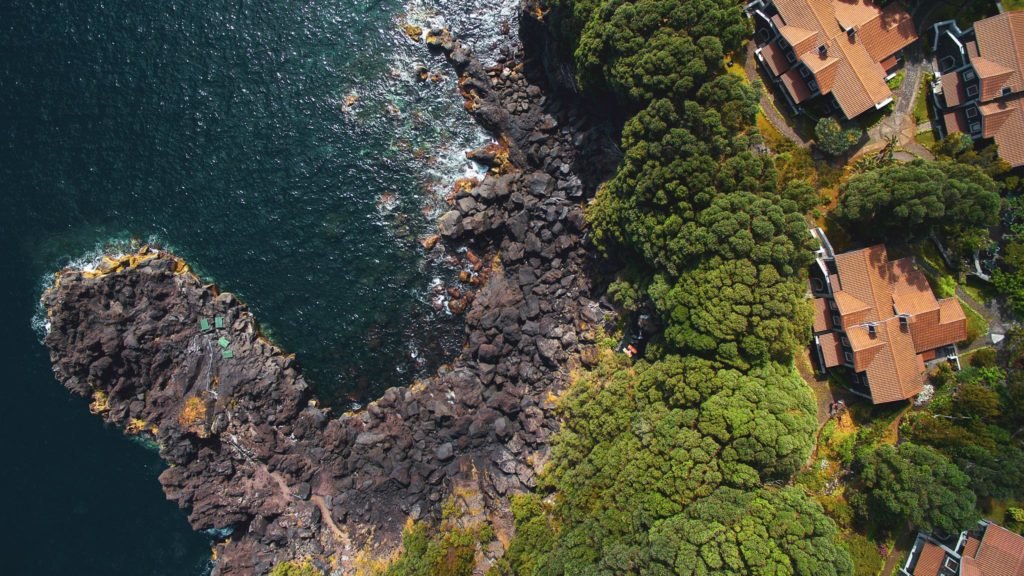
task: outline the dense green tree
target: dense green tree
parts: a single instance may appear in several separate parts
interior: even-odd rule
[[[845,574],[846,554],[835,542],[835,525],[799,491],[753,491],[763,480],[786,477],[802,465],[811,450],[817,409],[808,389],[791,367],[768,365],[746,375],[697,358],[669,356],[654,363],[640,362],[633,367],[621,356],[606,356],[595,370],[581,374],[562,403],[564,424],[554,444],[551,463],[541,482],[557,490],[558,497],[550,511],[534,499],[522,504],[516,520],[534,546],[514,545],[504,573],[543,574],[701,573],[700,560],[681,561],[693,545],[704,544],[703,556],[727,553],[666,526],[708,523],[704,515],[714,507],[738,506],[730,518],[715,517],[714,521],[726,523],[733,547],[741,543],[748,555],[736,558],[729,573],[741,574],[780,569],[789,574]],[[819,572],[818,566],[837,562],[837,572]]]
[[[811,311],[805,296],[806,289],[798,282],[781,275],[777,268],[768,264],[757,265],[748,260],[725,260],[716,256],[706,261],[693,270],[683,273],[672,285],[666,276],[656,275],[649,290],[652,300],[666,322],[664,337],[667,343],[679,350],[704,356],[742,369],[774,359],[784,360],[809,338]]]
[[[693,504],[682,514],[674,516],[659,524],[651,533],[652,561],[667,568],[663,573],[692,575],[719,574],[727,576],[815,574],[823,576],[848,574],[852,572],[852,563],[846,549],[836,542],[837,530],[834,523],[823,514],[820,506],[807,498],[802,491],[790,488],[747,492],[721,487],[709,496]]]
[[[843,187],[836,213],[857,235],[874,238],[891,236],[896,238],[919,237],[940,229],[959,235],[995,224],[1000,205],[996,183],[977,167],[950,162],[930,163],[918,160],[906,164],[893,164],[855,175],[849,179]]]
[[[980,383],[964,383],[959,386],[955,394],[955,406],[957,414],[986,421],[994,420],[1000,416],[1000,399],[998,393],[990,387]]]
[[[833,156],[837,156],[846,152],[859,141],[863,134],[863,130],[856,128],[844,128],[834,119],[830,117],[822,117],[815,126],[815,134],[818,147],[823,151]]]
[[[726,0],[689,0],[682,2],[663,0],[607,0],[600,3],[584,26],[575,53],[579,83],[584,90],[606,89],[625,100],[641,104],[659,98],[667,97],[679,102],[689,97],[707,80],[720,71],[725,53],[738,50],[750,27],[739,4]]]
[[[904,443],[897,447],[882,445],[864,455],[859,463],[861,467],[860,477],[866,488],[866,502],[869,513],[882,522],[906,522],[925,531],[940,529],[950,533],[958,532],[972,526],[978,519],[975,504],[976,497],[971,488],[971,479],[946,457],[932,448],[911,443]]]

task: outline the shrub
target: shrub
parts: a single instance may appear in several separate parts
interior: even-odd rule
[[[863,137],[863,131],[859,128],[844,129],[834,118],[826,117],[819,120],[815,127],[815,133],[818,147],[823,151],[833,156],[837,156],[846,152]]]
[[[855,571],[854,576],[876,576],[882,567],[883,561],[876,544],[861,534],[853,533],[845,537],[846,544],[854,564]]]
[[[318,569],[308,560],[292,560],[275,565],[268,576],[323,576],[323,572]]]

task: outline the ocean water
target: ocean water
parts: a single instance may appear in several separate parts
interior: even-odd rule
[[[417,240],[430,232],[454,178],[478,169],[465,161],[464,151],[489,141],[462,108],[453,71],[400,29],[403,22],[447,24],[480,50],[508,41],[516,3],[496,0],[466,7],[447,0],[165,1],[95,0],[6,0],[0,3],[0,352],[4,367],[2,499],[6,522],[5,575],[191,575],[209,570],[209,540],[190,531],[183,513],[165,500],[156,479],[163,467],[158,455],[107,427],[55,381],[33,320],[40,293],[55,269],[93,257],[101,251],[154,241],[181,254],[205,277],[246,300],[271,338],[298,357],[317,394],[342,409],[431,372],[462,345],[461,322],[434,307],[430,286],[457,273],[449,264],[427,261]],[[440,73],[440,80],[418,81],[414,72],[419,64]]]

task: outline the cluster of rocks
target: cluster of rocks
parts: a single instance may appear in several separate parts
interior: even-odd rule
[[[216,571],[220,574],[263,574],[280,561],[301,557],[349,571],[361,554],[383,553],[396,547],[406,518],[434,520],[453,486],[473,486],[498,532],[512,530],[506,498],[533,487],[557,424],[551,399],[563,388],[574,359],[592,357],[594,330],[604,315],[590,296],[582,203],[589,191],[576,173],[587,136],[568,111],[546,99],[542,89],[527,79],[521,54],[506,54],[495,68],[484,69],[465,47],[443,30],[427,33],[427,43],[445,52],[461,76],[460,85],[472,115],[501,138],[499,144],[472,154],[493,167],[479,185],[462,187],[438,225],[445,244],[478,253],[475,278],[487,277],[465,306],[466,345],[459,357],[428,380],[389,390],[362,411],[335,416],[317,405],[293,358],[262,338],[246,305],[197,279],[177,257],[149,249],[99,273],[65,270],[43,298],[51,326],[46,340],[58,379],[74,392],[91,397],[104,418],[131,431],[155,431],[163,457],[171,466],[159,477],[167,496],[187,510],[193,527],[219,534]],[[224,327],[203,329],[201,320],[222,317]],[[222,337],[233,354],[224,355]]]

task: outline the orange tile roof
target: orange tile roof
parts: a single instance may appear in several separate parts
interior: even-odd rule
[[[958,72],[950,72],[940,76],[944,98],[948,107],[953,107],[958,106],[967,100],[962,81]]]
[[[1005,102],[991,102],[978,107],[983,119],[983,138],[992,138],[998,133],[1009,117],[1018,111],[1018,107],[1014,104]]]
[[[816,59],[819,46],[827,46],[827,56],[819,69],[828,71],[827,77],[816,79],[823,94],[832,93],[846,116],[852,118],[891,98],[893,94],[884,81],[885,71],[879,63],[917,39],[910,16],[901,8],[894,4],[882,10],[867,0],[774,0],[775,5],[785,24],[787,41],[794,45],[798,58],[813,50]],[[792,42],[788,36],[799,39],[798,43]],[[854,29],[854,34],[847,34],[846,29]],[[827,62],[833,58],[838,59],[836,63]],[[805,35],[813,31],[814,36]]]
[[[981,57],[986,61],[999,65],[1004,69],[1013,70],[1006,80],[1006,85],[1010,86],[1015,93],[1024,89],[1024,76],[1020,73],[1024,66],[1024,11],[1015,11],[1001,14],[975,22],[974,28],[977,41],[977,47]],[[972,65],[978,59],[972,57]]]
[[[842,290],[835,292],[833,296],[842,316],[846,316],[853,313],[870,309],[870,305],[862,301],[851,294]]]
[[[861,38],[864,45],[871,58],[878,62],[917,40],[914,23],[910,15],[896,3],[892,3],[870,20],[860,25],[855,34]],[[849,4],[848,0],[838,0],[836,5]],[[872,10],[879,10],[872,6]]]
[[[794,68],[781,75],[782,81],[791,96],[796,103],[801,103],[811,96],[811,92],[808,87],[805,79],[801,77],[797,69]]]
[[[971,60],[972,65],[981,80],[981,88],[980,101],[986,101],[991,100],[1000,96],[1002,88],[1008,85],[1007,82],[1014,70],[981,57],[976,57]]]
[[[825,299],[823,298],[818,298],[814,300],[814,318],[813,329],[815,333],[832,330],[833,326],[831,316],[831,312]]]
[[[968,557],[962,559],[961,564],[960,576],[986,576],[982,571],[976,560]]]
[[[839,342],[834,333],[827,333],[819,337],[819,341],[826,368],[831,368],[842,364],[842,351]]]
[[[1001,101],[1005,106],[1014,108],[1001,122],[998,128],[991,136],[997,145],[999,156],[1008,162],[1011,166],[1016,167],[1024,165],[1024,110],[1024,94],[1017,94]],[[991,132],[986,127],[985,132]]]
[[[774,43],[770,43],[761,48],[761,53],[766,63],[774,75],[778,76],[789,70],[790,64],[785,57],[784,50]]]
[[[964,550],[962,555],[969,557],[974,557],[977,551],[981,541],[977,539],[970,535],[966,540]]]
[[[925,377],[923,361],[917,356],[909,330],[901,327],[898,318],[892,318],[884,322],[879,323],[876,329],[880,337],[889,345],[880,347],[869,364],[864,370],[868,378],[868,383],[874,403],[885,403],[907,399],[920,393],[923,387]]]
[[[883,279],[888,263],[887,253],[884,244],[836,255],[835,259],[842,290],[869,306],[871,310],[866,320],[878,322],[880,309],[887,318],[892,313],[887,292],[887,283]]]
[[[835,2],[834,7],[835,15],[840,27],[846,30],[853,28],[857,28],[870,21],[878,16],[878,9],[865,3],[857,2]]]
[[[970,58],[978,57],[979,53],[978,49],[977,42],[972,40],[965,43],[965,49],[968,54]]]
[[[933,350],[962,340],[966,337],[966,318],[956,298],[936,300],[925,276],[908,257],[890,262],[884,244],[836,255],[835,259],[839,279],[833,295],[841,316],[846,337],[854,354],[854,371],[866,373],[873,401],[879,403],[906,399],[920,392],[925,378],[922,352],[934,357]],[[874,334],[870,334],[869,324],[874,325]],[[900,315],[908,316],[905,326]]]
[[[914,570],[913,576],[938,576],[940,570],[945,558],[945,552],[938,546],[930,542],[925,542],[922,549]]]
[[[812,49],[817,47],[817,35],[815,32],[794,26],[785,25],[779,28],[779,32],[792,47],[796,54],[802,54]]]
[[[969,133],[965,118],[959,110],[951,110],[943,113],[943,120],[947,133],[950,134],[958,132],[963,133]]]
[[[984,576],[1024,576],[1024,537],[995,524],[989,524],[984,533],[975,558],[977,564]]]

